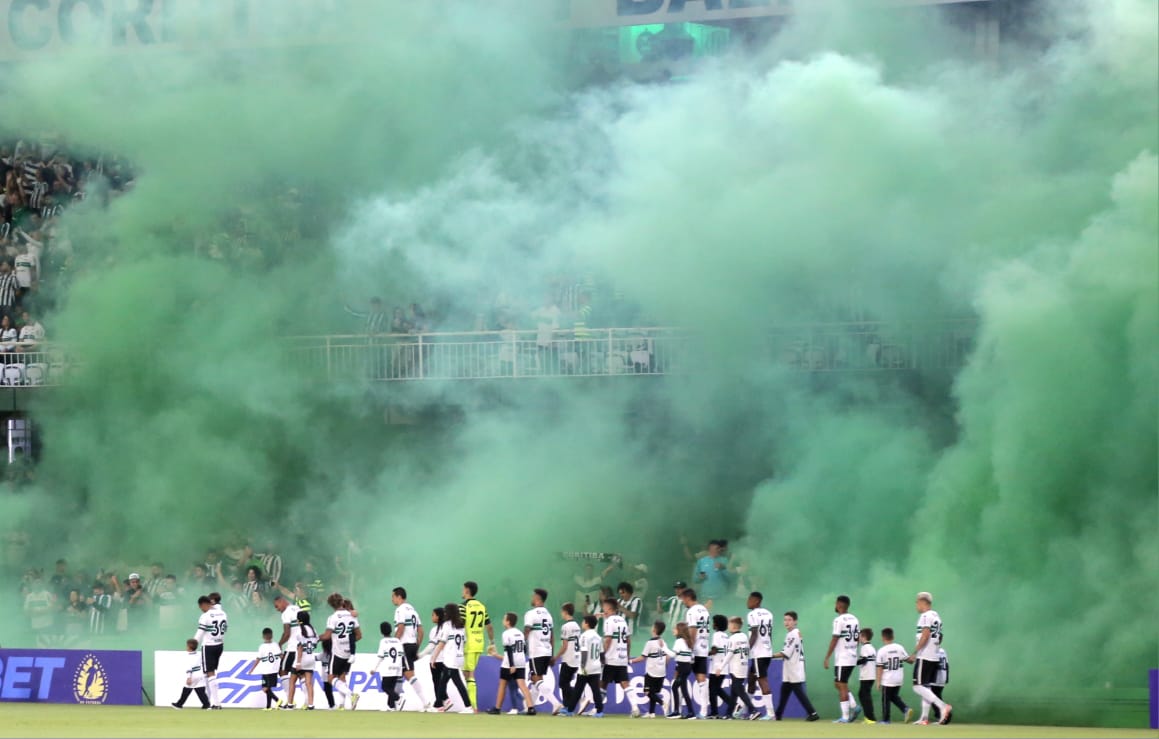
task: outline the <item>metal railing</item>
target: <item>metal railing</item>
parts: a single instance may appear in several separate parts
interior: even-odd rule
[[[294,337],[288,340],[291,363],[326,381],[360,380],[395,381],[469,380],[630,375],[661,375],[710,371],[736,364],[739,356],[749,365],[781,366],[811,372],[933,370],[955,370],[963,365],[973,345],[974,321],[965,320],[887,324],[883,323],[829,323],[778,327],[767,332],[763,345],[731,346],[725,341],[708,341],[685,330],[670,328],[619,328],[572,331],[517,331],[380,335],[341,335]]]
[[[46,343],[17,343],[0,346],[0,386],[11,387],[27,387],[57,385],[64,381],[69,370],[69,365],[65,354],[61,347]]]

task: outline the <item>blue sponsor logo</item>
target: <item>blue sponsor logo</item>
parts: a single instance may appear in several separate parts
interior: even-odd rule
[[[226,666],[223,662],[217,673],[219,695],[223,705],[243,705],[251,695],[262,693],[262,676],[248,671],[253,659],[239,659]],[[374,691],[381,690],[380,678],[378,674],[352,670],[346,679],[352,691],[359,692],[365,690]],[[324,681],[324,673],[314,672],[313,677],[316,687],[320,689]]]

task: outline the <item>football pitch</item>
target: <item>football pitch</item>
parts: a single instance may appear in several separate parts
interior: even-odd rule
[[[1155,737],[1155,731],[955,723],[948,726],[876,725],[835,725],[825,720],[808,724],[797,719],[781,723],[736,721],[699,721],[631,719],[627,717],[581,718],[434,714],[362,712],[265,712],[254,710],[203,711],[199,709],[177,710],[145,707],[78,706],[7,704],[0,710],[0,737],[247,737],[371,737],[394,736],[419,737],[538,737],[547,738],[640,737],[737,738],[758,737],[850,738],[881,737],[971,737],[1005,739],[1104,737],[1109,738]]]

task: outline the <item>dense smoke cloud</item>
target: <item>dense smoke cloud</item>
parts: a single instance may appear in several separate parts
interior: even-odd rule
[[[46,444],[40,490],[3,501],[8,525],[31,527],[37,549],[124,562],[195,556],[214,533],[234,529],[257,541],[356,541],[364,609],[381,609],[389,586],[404,582],[423,606],[444,602],[468,576],[481,581],[493,611],[521,605],[528,589],[558,575],[557,550],[620,551],[653,567],[652,594],[685,571],[678,537],[727,536],[774,610],[800,610],[816,684],[833,595],[846,591],[864,625],[909,627],[915,591],[933,590],[955,664],[954,689],[987,706],[1034,654],[1052,687],[1088,684],[1090,656],[1071,647],[1101,633],[1098,683],[1132,684],[1155,657],[1156,473],[1157,197],[1156,8],[1145,0],[1040,6],[1045,48],[1010,47],[996,66],[934,52],[968,45],[948,26],[854,7],[799,17],[770,46],[717,60],[679,84],[563,91],[565,61],[540,19],[456,11],[365,9],[367,23],[409,30],[377,45],[280,54],[222,76],[199,73],[218,57],[168,58],[130,78],[63,60],[15,79],[13,126],[56,129],[80,144],[119,151],[141,170],[136,188],[105,211],[89,208],[69,217],[95,246],[53,322],[84,362],[73,382],[41,407]],[[381,293],[389,305],[436,300],[450,328],[464,329],[502,293],[527,310],[541,300],[547,274],[592,273],[601,307],[626,294],[635,320],[685,326],[697,336],[703,372],[682,377],[402,386],[372,391],[318,385],[282,351],[279,336],[346,328],[337,307]],[[971,360],[961,373],[849,373],[810,378],[781,366],[764,348],[769,329],[849,314],[891,322],[958,317],[975,319]],[[194,247],[240,198],[301,187],[302,239],[284,239],[286,211],[254,209],[263,249],[239,266],[193,256]],[[383,427],[380,399],[415,414],[434,404],[457,409],[411,427]],[[60,538],[59,506],[79,527]]]

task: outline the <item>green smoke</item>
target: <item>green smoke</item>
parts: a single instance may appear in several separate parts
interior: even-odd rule
[[[463,579],[478,579],[492,611],[517,609],[537,583],[566,594],[571,573],[553,559],[558,550],[619,551],[650,566],[651,596],[687,573],[678,538],[728,537],[773,609],[800,611],[818,702],[825,677],[820,670],[833,595],[848,592],[864,625],[907,631],[917,590],[931,590],[945,622],[956,697],[995,716],[1012,690],[1008,679],[1034,661],[1042,691],[1135,686],[1155,660],[1156,476],[1157,197],[1156,7],[1144,0],[1042,6],[1033,22],[1055,41],[1044,47],[1010,45],[994,67],[945,54],[968,43],[935,20],[851,8],[801,17],[766,49],[721,60],[680,85],[564,92],[565,60],[541,20],[482,14],[469,3],[446,15],[364,6],[362,27],[409,28],[379,44],[273,54],[225,76],[211,73],[221,54],[165,59],[129,77],[65,60],[18,78],[6,127],[58,129],[80,144],[119,151],[142,170],[137,186],[104,212],[90,205],[69,216],[79,269],[51,324],[82,360],[73,381],[40,408],[47,448],[35,498],[5,499],[6,520],[33,531],[34,551],[132,565],[155,558],[181,562],[233,536],[277,544],[288,561],[317,542],[359,542],[354,568],[360,608],[377,619],[390,586],[404,583],[424,610],[454,597]],[[602,286],[594,309],[611,313],[613,287],[633,299],[639,320],[689,327],[701,370],[686,376],[366,388],[322,385],[284,350],[280,336],[351,329],[336,308],[381,293],[389,305],[435,300],[458,328],[504,289],[534,308],[548,273],[591,271]],[[836,373],[808,377],[775,364],[766,346],[771,329],[849,315],[896,325],[882,339],[905,346],[915,320],[971,318],[970,361],[962,372]],[[221,225],[240,201],[257,235],[241,250]],[[420,418],[416,427],[383,425],[383,402]],[[277,199],[289,186],[300,189],[301,204]]]

